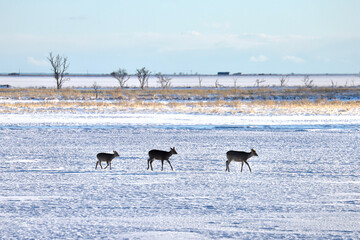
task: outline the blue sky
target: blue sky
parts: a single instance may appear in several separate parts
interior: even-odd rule
[[[51,73],[46,58],[50,52],[67,56],[70,62],[69,73],[108,73],[122,67],[130,73],[135,73],[137,68],[145,67],[153,72],[172,73],[205,73],[214,74],[220,71],[251,73],[360,73],[360,0],[354,0],[183,0],[100,0],[53,0],[0,0],[0,73],[17,72],[37,73],[35,72]]]

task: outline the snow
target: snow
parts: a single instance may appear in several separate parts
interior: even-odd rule
[[[219,86],[229,87],[233,87],[235,82],[237,87],[252,87],[257,85],[257,81],[260,81],[259,86],[280,86],[280,79],[285,75],[242,75],[238,76],[232,75],[227,76],[209,75],[200,76],[202,87],[215,87],[215,83],[217,82]],[[49,87],[54,88],[57,86],[54,78],[50,76],[43,76],[0,76],[0,85],[9,85],[13,87]],[[309,75],[309,80],[316,86],[322,87],[325,86],[360,86],[360,74],[335,74],[331,75],[325,74],[321,75]],[[118,87],[119,85],[116,79],[110,76],[93,76],[71,76],[69,81],[64,82],[64,87],[81,87],[92,88],[95,82],[98,86],[105,87]],[[183,76],[169,76],[171,79],[171,87],[200,87],[199,76],[194,75]],[[288,80],[286,83],[287,86],[304,86],[304,79],[305,75],[288,75]],[[139,87],[139,82],[136,76],[132,76],[125,85],[129,87]],[[151,76],[148,83],[148,87],[159,87],[158,78]]]
[[[60,113],[51,113],[47,114],[2,114],[0,122],[0,127],[3,126],[21,127],[29,125],[57,127],[69,127],[74,126],[90,128],[143,128],[145,127],[171,129],[216,129],[227,128],[245,130],[266,130],[270,129],[295,130],[337,129],[342,130],[348,129],[353,130],[359,130],[360,122],[359,116],[355,115],[275,115],[216,115],[194,114],[168,113],[125,113],[103,114],[82,114]]]
[[[0,175],[0,239],[211,239],[292,239],[297,238],[320,239],[360,239],[360,166],[359,159],[360,121],[358,116],[248,116],[148,113],[88,114],[49,113],[45,114],[0,114],[1,157]],[[225,173],[225,153],[229,150],[249,151],[252,147],[260,155],[249,159],[253,173],[246,168],[240,173],[241,164],[232,162],[230,166],[231,173]],[[153,162],[154,171],[147,171],[147,152],[152,149],[168,150],[175,145],[178,154],[170,158],[174,171],[165,163],[162,173],[160,161]],[[121,155],[112,161],[112,170],[95,169],[96,153],[114,151]]]

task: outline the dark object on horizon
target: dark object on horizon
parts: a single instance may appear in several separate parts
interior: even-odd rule
[[[236,72],[238,73],[234,73],[231,75],[242,75],[242,72]]]
[[[217,75],[230,75],[230,72],[218,72]]]

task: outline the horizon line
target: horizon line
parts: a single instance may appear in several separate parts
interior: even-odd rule
[[[242,76],[308,76],[318,76],[325,75],[334,76],[349,75],[360,76],[360,72],[358,73],[243,73],[239,72],[230,74],[230,72],[226,72],[227,74],[220,74],[225,72],[218,72],[220,73],[214,74],[207,73],[201,74],[199,73],[195,74],[191,73],[180,73],[176,74],[172,73],[171,74],[161,73],[165,76],[202,76],[217,76],[221,77]],[[19,73],[14,72],[10,73],[0,73],[0,76],[16,77],[27,76],[32,77],[40,76],[44,77],[49,76],[54,76],[54,73]],[[112,77],[111,73],[67,73],[64,75],[75,77],[79,76],[98,77]],[[157,73],[152,73],[148,76],[155,76]],[[138,76],[135,74],[128,74],[128,76]]]

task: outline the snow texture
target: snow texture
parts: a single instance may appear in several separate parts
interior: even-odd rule
[[[359,157],[360,123],[357,117],[316,116],[290,117],[222,116],[167,114],[68,115],[54,114],[2,114],[0,120],[0,135],[2,142],[0,146],[0,239],[293,239],[297,238],[320,239],[360,239],[360,166]],[[225,153],[229,150],[249,151],[252,147],[260,156],[248,159],[253,173],[246,167],[240,172],[241,164],[232,162],[230,166],[231,173],[225,173]],[[162,173],[160,161],[153,162],[154,171],[147,171],[147,152],[152,149],[168,150],[175,146],[178,153],[170,158],[174,171],[165,163]],[[121,155],[112,161],[112,169],[95,169],[96,153],[114,151]]]
[[[171,87],[200,87],[215,87],[215,85],[226,87],[234,87],[235,82],[237,87],[268,86],[281,86],[281,78],[286,77],[286,75],[242,75],[238,76],[234,75],[225,76],[211,75],[198,76],[194,75],[188,76],[169,76],[171,79]],[[13,87],[56,87],[56,83],[54,78],[50,76],[0,76],[0,85],[9,85]],[[339,74],[331,75],[325,74],[323,75],[309,75],[309,80],[315,86],[323,87],[324,86],[359,86],[360,82],[360,74]],[[98,86],[105,87],[118,87],[119,85],[117,80],[110,76],[71,76],[69,81],[64,82],[64,87],[81,87],[92,88],[95,82]],[[287,75],[287,81],[285,83],[286,86],[304,86],[304,81],[305,75]],[[132,76],[127,83],[126,81],[126,86],[131,87],[139,87],[139,82],[136,76]],[[158,78],[154,76],[150,76],[148,84],[149,87],[159,87]]]

